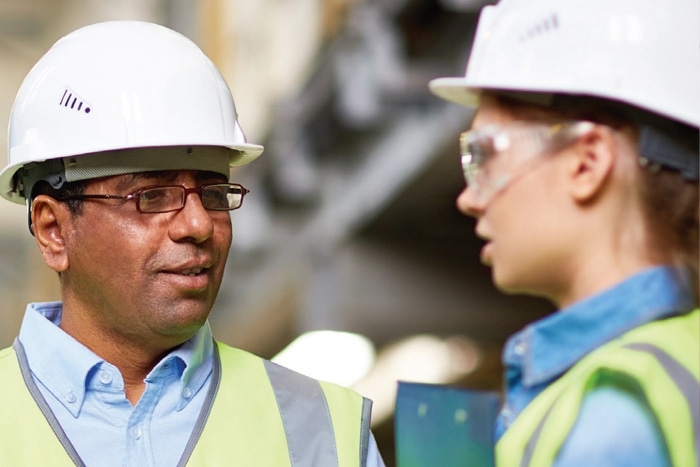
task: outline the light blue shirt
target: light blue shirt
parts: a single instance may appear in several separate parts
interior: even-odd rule
[[[34,380],[79,455],[88,466],[175,466],[180,459],[204,402],[210,382],[213,358],[213,343],[209,323],[205,324],[195,336],[167,355],[153,368],[146,378],[146,389],[136,405],[132,406],[125,396],[123,379],[118,369],[96,355],[58,327],[61,319],[62,306],[60,302],[28,304],[19,334],[19,340],[23,344]],[[370,440],[367,466],[384,467],[373,436]]]
[[[610,289],[548,316],[528,326],[508,340],[504,349],[503,358],[505,369],[506,401],[497,421],[495,434],[498,439],[524,408],[544,389],[591,351],[635,328],[652,321],[687,312],[695,308],[689,288],[682,287],[672,268],[658,267],[648,269],[631,277]],[[586,395],[576,423],[558,456],[555,465],[564,466],[588,465],[605,466],[662,466],[669,465],[665,444],[653,420],[644,404],[626,393],[612,388],[599,388]]]

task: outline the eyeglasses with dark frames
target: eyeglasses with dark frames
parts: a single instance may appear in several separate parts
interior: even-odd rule
[[[163,213],[183,210],[188,195],[192,193],[198,194],[204,208],[208,210],[219,211],[229,211],[241,208],[244,196],[250,191],[239,184],[223,183],[201,184],[199,187],[187,188],[181,185],[160,185],[146,186],[126,195],[98,194],[83,194],[69,195],[56,199],[60,201],[96,199],[104,199],[131,200],[135,201],[137,210],[142,213]]]

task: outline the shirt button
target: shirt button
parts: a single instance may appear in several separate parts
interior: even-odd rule
[[[135,426],[130,429],[130,435],[135,439],[140,439],[142,435],[142,431],[139,426]]]
[[[101,383],[105,385],[107,385],[111,383],[113,378],[112,377],[111,373],[107,372],[108,371],[104,371],[100,373],[99,378]]]
[[[185,387],[182,392],[182,396],[186,399],[188,399],[190,398],[192,394],[191,390],[187,387]]]
[[[514,350],[515,353],[520,356],[524,355],[526,351],[527,346],[524,342],[520,342],[515,345]]]
[[[76,402],[77,398],[74,392],[73,391],[69,391],[65,396],[65,401],[72,404],[72,403]]]

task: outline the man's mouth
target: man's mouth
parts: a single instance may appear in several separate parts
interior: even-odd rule
[[[193,277],[202,274],[206,269],[202,267],[198,267],[194,268],[190,268],[177,272],[181,275]]]

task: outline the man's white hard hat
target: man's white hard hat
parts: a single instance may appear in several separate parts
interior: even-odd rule
[[[485,7],[481,14],[472,50],[464,77],[439,78],[430,82],[430,89],[438,96],[463,105],[476,106],[480,90],[492,90],[531,93],[543,98],[548,94],[570,94],[591,96],[619,101],[698,128],[700,123],[700,2],[696,0],[502,0],[498,5]]]
[[[30,171],[51,164],[55,169],[42,171],[59,183],[94,176],[103,159],[91,157],[90,170],[66,174],[59,169],[68,156],[75,164],[83,155],[110,154],[116,150],[147,148],[141,159],[147,159],[152,152],[168,159],[158,148],[184,147],[171,168],[198,168],[198,152],[191,147],[215,149],[219,157],[229,157],[223,168],[246,164],[262,154],[263,146],[248,143],[238,123],[234,101],[223,78],[215,66],[193,42],[175,31],[155,24],[135,21],[111,21],[84,27],[60,39],[37,63],[21,85],[12,110],[9,127],[9,164],[0,174],[0,196],[21,204],[30,194],[22,179],[37,179]],[[110,165],[110,159],[105,157],[104,164]],[[133,167],[125,170],[140,171],[138,167]]]

